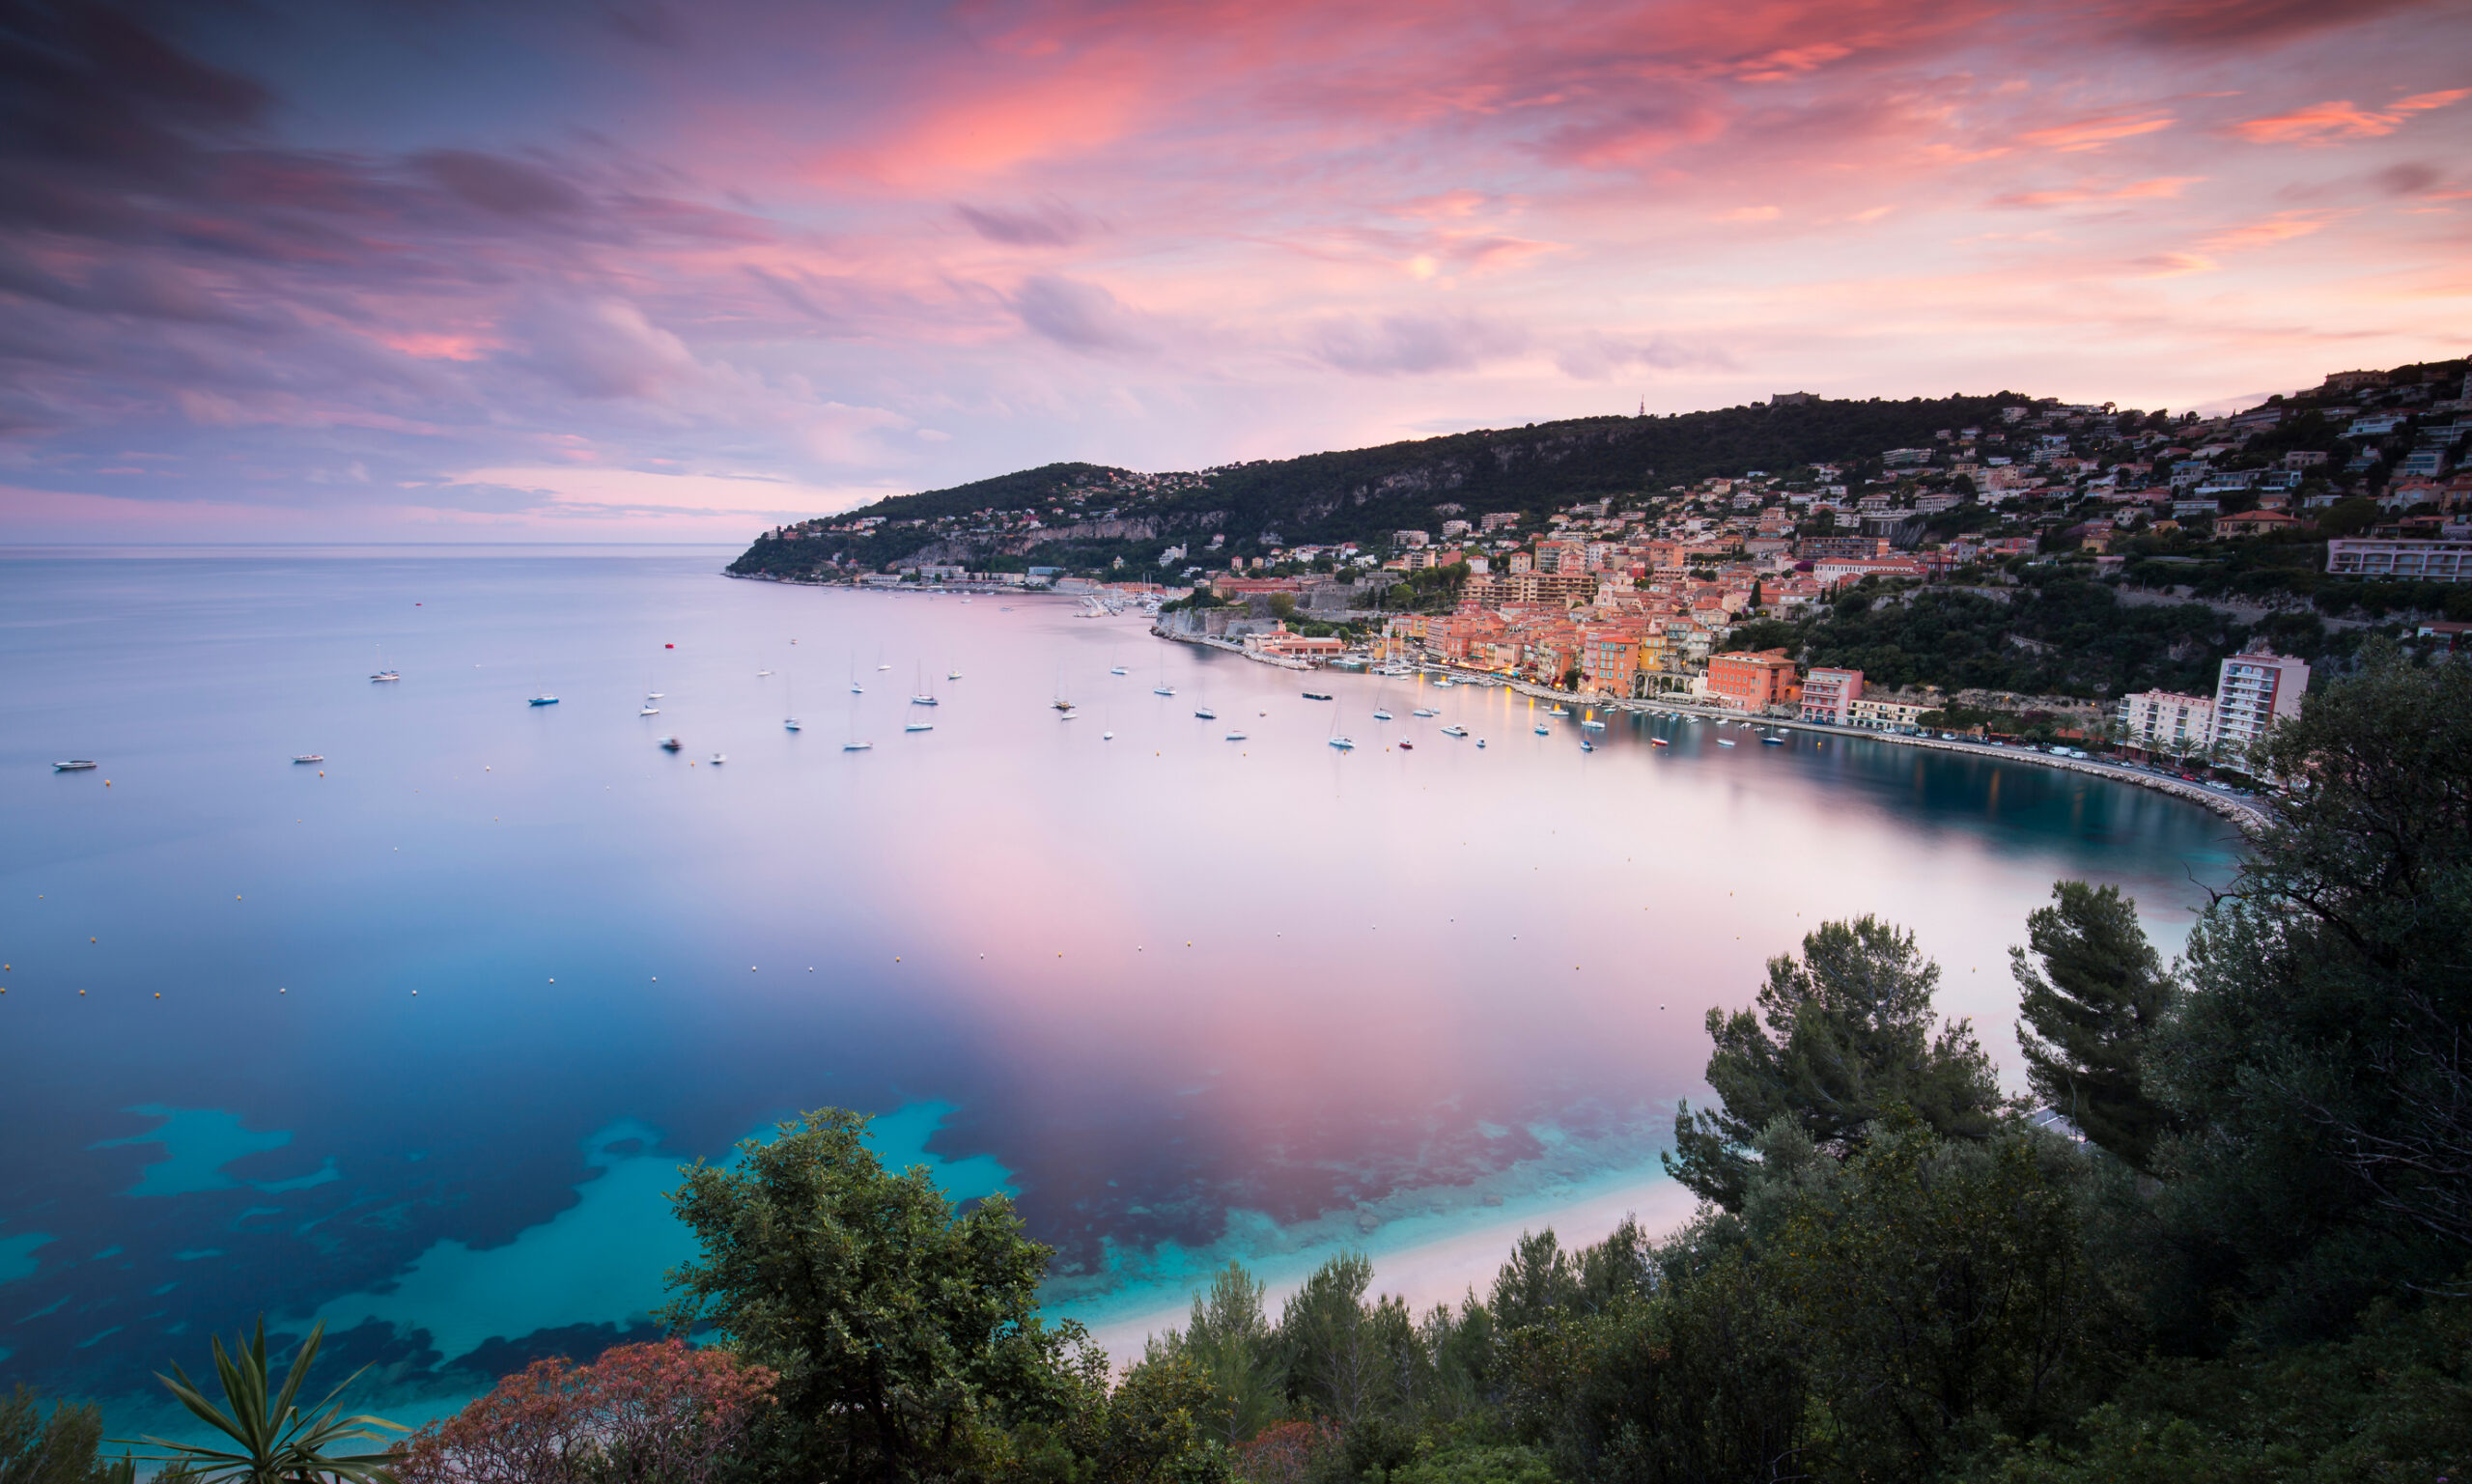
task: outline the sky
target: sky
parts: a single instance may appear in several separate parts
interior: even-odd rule
[[[1063,459],[1175,470],[1559,417],[1729,406],[1793,389],[1858,398],[2014,391],[2149,408],[2243,405],[2345,369],[2463,354],[2472,318],[2472,4],[2304,0],[1245,1],[906,4],[200,0],[115,5],[0,0],[0,542],[741,541],[772,523]]]

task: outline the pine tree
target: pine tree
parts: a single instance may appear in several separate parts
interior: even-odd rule
[[[2156,1142],[2169,1126],[2168,1112],[2145,1090],[2143,1062],[2149,1040],[2174,1002],[2177,987],[2141,930],[2134,902],[2114,887],[2067,880],[2054,884],[2054,905],[2037,910],[2028,919],[2029,946],[2011,949],[2013,969],[2022,994],[2018,1033],[2032,1089],[2052,1108],[2067,1118],[2094,1143],[2142,1172],[2150,1172]]]

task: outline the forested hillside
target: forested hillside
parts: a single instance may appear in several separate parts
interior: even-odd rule
[[[1537,515],[1574,502],[1757,469],[1780,473],[1822,462],[1871,467],[1883,448],[1927,443],[1940,429],[1997,420],[2000,408],[2029,400],[2004,391],[1990,396],[1749,406],[1677,415],[1576,419],[1224,466],[1199,472],[1147,475],[1088,463],[1058,463],[946,489],[888,498],[857,510],[802,523],[798,541],[759,541],[730,570],[741,574],[793,575],[817,571],[834,558],[867,571],[927,550],[974,564],[1001,557],[1070,567],[1095,567],[1130,549],[1154,554],[1161,542],[1223,534],[1226,554],[1250,554],[1273,545],[1385,540],[1396,528],[1434,528],[1446,504],[1472,516],[1500,510]]]

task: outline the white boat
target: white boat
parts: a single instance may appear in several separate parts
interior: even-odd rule
[[[545,694],[528,699],[528,705],[535,707],[553,705],[558,704],[559,698],[553,695]]]
[[[947,680],[952,681],[960,681],[963,677],[962,672],[956,670],[948,672]]]
[[[665,698],[665,693],[657,691],[649,691],[646,698],[647,703]]]
[[[1436,716],[1438,713],[1434,710],[1425,708],[1416,708],[1412,714],[1415,717],[1427,718]]]
[[[1581,749],[1585,752],[1591,752],[1595,749],[1593,742],[1587,739],[1584,738],[1581,741]]]
[[[1247,740],[1247,734],[1241,730],[1231,730],[1225,734],[1224,741],[1241,742]]]
[[[1447,677],[1440,677],[1435,680],[1434,684],[1436,688],[1451,688],[1455,683]]]
[[[1443,735],[1458,738],[1463,738],[1469,735],[1464,727],[1449,725],[1442,729]]]
[[[871,750],[873,745],[872,742],[855,741],[848,741],[843,744],[842,749],[846,752]]]
[[[1549,711],[1548,714],[1557,717],[1567,717],[1572,714],[1558,702]]]
[[[1216,712],[1207,707],[1196,708],[1194,714],[1196,718],[1205,719],[1216,719]]]
[[[711,766],[720,766],[726,763],[725,754],[715,752],[708,761]]]
[[[758,678],[762,678],[772,676],[774,672],[770,669],[760,669],[757,673]]]
[[[1738,744],[1733,740],[1726,739],[1718,739],[1719,745],[1728,747],[1732,747]]]
[[[1122,666],[1112,666],[1110,671],[1110,674],[1116,676],[1126,676],[1127,670]]]
[[[801,723],[795,717],[791,717],[784,720],[785,730],[795,733],[801,731]]]
[[[911,704],[933,707],[940,704],[938,700],[931,695],[913,695],[911,699]]]
[[[1376,709],[1371,714],[1373,719],[1386,722],[1393,719],[1392,714],[1386,710]]]
[[[1112,741],[1115,734],[1110,730],[1103,731],[1102,738],[1103,741]]]
[[[1477,739],[1475,745],[1480,749],[1485,747],[1486,743],[1484,739]]]
[[[312,753],[308,754],[296,755],[291,759],[294,764],[317,764],[325,761],[323,755]]]
[[[1582,720],[1580,724],[1582,728],[1587,730],[1602,731],[1606,729],[1606,723],[1599,719],[1590,718]]]
[[[663,750],[674,753],[680,750],[682,743],[673,736],[665,736],[658,740],[658,745]]]
[[[638,716],[648,716],[660,714],[660,709],[647,703],[639,710]]]
[[[1356,745],[1350,739],[1343,737],[1334,737],[1329,740],[1329,746],[1342,750],[1351,750]]]
[[[399,682],[401,677],[398,672],[391,670],[382,670],[371,675],[370,680],[377,683]]]
[[[909,733],[920,733],[932,731],[933,727],[932,723],[922,722],[913,722],[905,725],[905,731]]]
[[[53,766],[56,771],[71,771],[94,770],[98,765],[91,760],[69,760],[55,762]]]

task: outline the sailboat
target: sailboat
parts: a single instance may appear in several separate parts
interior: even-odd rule
[[[1334,707],[1331,735],[1327,740],[1328,745],[1342,751],[1352,750],[1355,745],[1352,740],[1338,733],[1338,714]]]
[[[785,679],[785,695],[788,701],[788,710],[790,714],[785,717],[783,725],[788,732],[796,733],[801,730],[801,725],[796,714],[795,692],[795,677]]]
[[[382,645],[377,651],[379,668],[368,678],[374,683],[397,682],[402,678],[397,671],[384,667],[382,661]]]
[[[873,742],[859,740],[856,735],[856,725],[857,703],[852,702],[849,732],[849,739],[842,744],[842,750],[846,752],[871,750]]]
[[[922,669],[919,679],[919,690],[911,697],[911,704],[933,707],[939,704],[938,700],[924,686]]]

